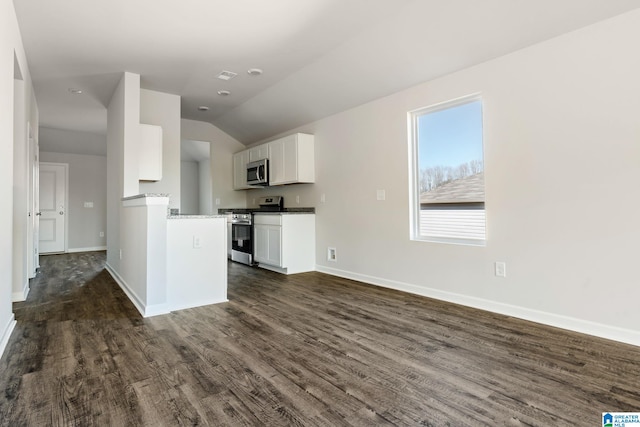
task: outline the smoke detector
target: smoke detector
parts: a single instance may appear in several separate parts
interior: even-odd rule
[[[217,76],[217,78],[223,80],[227,81],[237,76],[237,73],[236,73],[229,71],[221,71]]]

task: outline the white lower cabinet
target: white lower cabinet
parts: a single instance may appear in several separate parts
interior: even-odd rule
[[[261,267],[286,274],[291,274],[315,270],[315,214],[254,214],[254,260]]]
[[[254,231],[255,246],[254,251],[254,259],[256,262],[263,263],[279,267],[282,267],[282,258],[281,254],[282,246],[282,227],[278,225],[254,224]]]

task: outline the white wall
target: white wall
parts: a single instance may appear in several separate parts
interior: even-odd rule
[[[39,138],[40,136],[40,151],[49,152],[79,154],[99,156],[107,156],[107,149],[106,136],[102,134],[98,134],[87,132],[67,130],[43,127],[40,127]]]
[[[199,166],[198,162],[192,161],[182,161],[180,173],[181,177],[180,186],[181,184],[181,199],[180,212],[186,214],[200,214],[199,197]]]
[[[113,271],[120,272],[120,261],[119,254],[121,247],[121,238],[122,234],[120,212],[122,204],[122,198],[137,195],[139,191],[138,168],[138,143],[140,139],[140,76],[136,74],[125,72],[110,101],[107,111],[107,256],[107,263]]]
[[[69,163],[69,189],[67,210],[68,214],[68,252],[74,252],[89,250],[106,249],[107,217],[106,213],[107,163],[106,156],[88,155],[62,153],[40,152],[40,161],[46,162]],[[84,206],[85,202],[93,202],[93,207],[89,208]],[[40,139],[45,142],[46,136],[43,132]],[[100,232],[106,233],[100,238]]]
[[[180,145],[181,141],[180,102],[180,96],[150,90],[140,89],[140,123],[162,126],[163,139],[162,143],[163,151],[163,161],[162,180],[155,182],[146,182],[140,183],[140,193],[165,193],[170,194],[170,200],[169,207],[174,208],[180,208]]]
[[[28,147],[26,124],[27,103],[26,83],[21,79],[14,79],[13,137],[14,142],[13,151],[13,301],[24,301],[28,293],[28,249],[28,218],[26,214],[28,203]]]
[[[0,355],[2,354],[15,323],[12,311],[12,283],[24,284],[26,280],[26,270],[27,260],[23,259],[26,242],[23,235],[17,241],[13,240],[14,222],[14,187],[27,188],[28,177],[25,169],[14,183],[14,125],[18,136],[27,129],[27,121],[31,124],[33,129],[37,129],[38,117],[37,107],[30,75],[12,2],[8,0],[0,0],[0,198],[3,202],[3,209],[0,209]],[[21,90],[23,98],[16,103],[22,111],[14,111],[14,76],[23,81]],[[27,203],[17,210],[20,225],[27,217]],[[20,116],[19,122],[14,124],[14,113]],[[21,265],[14,273],[14,265],[16,261]],[[37,130],[33,134],[37,141]],[[14,70],[18,71],[19,75],[14,74]]]
[[[216,213],[218,208],[242,207],[246,207],[246,194],[242,191],[233,191],[233,185],[232,164],[233,154],[246,148],[245,146],[213,125],[209,123],[197,121],[182,119],[182,139],[202,141],[207,141],[211,142],[210,159],[211,167],[212,199],[214,202],[213,209]],[[220,205],[215,204],[216,199],[220,199]]]
[[[640,181],[640,56],[636,54],[640,32],[640,11],[635,11],[395,94],[291,131],[315,133],[317,184],[248,191],[247,202],[264,193],[283,194],[289,207],[298,193],[302,206],[317,206],[317,265],[319,270],[478,307],[640,345],[640,319],[637,262],[640,237],[638,185]],[[474,93],[481,93],[484,101],[485,167],[487,225],[487,247],[476,247],[410,241],[408,174],[407,111]],[[493,262],[506,261],[507,278],[494,277]],[[337,248],[338,262],[326,261],[327,246]],[[386,189],[387,201],[376,201],[376,189]],[[320,203],[320,194],[326,194],[326,203]]]
[[[212,193],[211,161],[210,158],[206,160],[202,160],[198,162],[198,188],[199,192],[198,196],[199,214],[208,215],[217,213],[217,209],[214,210],[213,206]]]

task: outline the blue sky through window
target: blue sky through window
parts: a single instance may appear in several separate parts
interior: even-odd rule
[[[483,160],[482,130],[482,104],[480,100],[475,100],[467,103],[424,114],[418,117],[419,165],[420,170],[436,166],[454,166],[474,160]]]

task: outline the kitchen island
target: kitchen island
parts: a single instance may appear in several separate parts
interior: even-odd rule
[[[223,302],[227,301],[227,228],[225,215],[169,215],[167,219],[167,299],[170,311]]]
[[[106,263],[106,268],[139,311],[143,317],[166,314],[172,311],[227,301],[226,220],[225,215],[168,215],[169,194],[146,193],[123,198],[120,210],[120,239],[116,247],[116,254]]]

